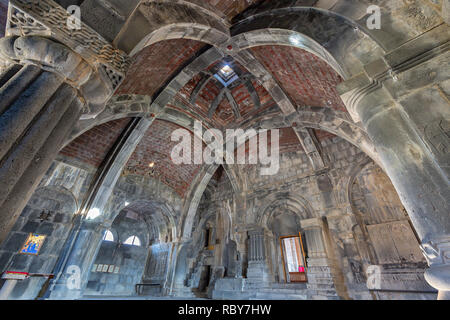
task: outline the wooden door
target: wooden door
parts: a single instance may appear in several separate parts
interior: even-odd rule
[[[300,232],[298,236],[289,236],[280,238],[280,244],[282,255],[283,264],[285,275],[286,282],[307,282],[306,269],[306,262],[302,240]]]

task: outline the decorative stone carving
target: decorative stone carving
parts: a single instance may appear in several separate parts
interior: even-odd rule
[[[450,145],[450,119],[442,119],[432,123],[428,125],[424,128],[425,134],[428,140],[438,154],[444,156],[449,155]]]
[[[450,237],[445,237],[443,238],[430,240],[422,244],[421,247],[427,261],[430,266],[437,265],[446,264],[450,264]]]
[[[249,231],[249,261],[263,261],[265,258],[264,234],[264,229],[258,229],[260,230]]]
[[[124,78],[123,74],[117,72],[113,69],[110,68],[106,65],[102,65],[102,69],[103,71],[106,75],[111,83],[113,89],[115,90],[120,84],[123,80]]]
[[[86,102],[86,107],[84,111],[83,118],[87,118],[94,117],[103,110],[107,101],[112,94],[114,89],[108,82],[103,79],[107,76],[100,74],[80,56],[65,46],[49,39],[37,36],[12,36],[0,39],[0,58],[5,61],[24,65],[29,64],[35,65],[44,70],[58,74],[69,84],[77,89]],[[119,85],[115,79],[115,86]]]
[[[19,36],[30,35],[51,36],[71,48],[79,54],[89,63],[103,68],[107,68],[107,74],[110,76],[113,88],[116,88],[130,65],[130,59],[126,53],[114,47],[94,30],[82,22],[81,30],[69,28],[67,21],[72,15],[58,4],[51,0],[11,0],[10,3],[8,27],[7,28],[7,35],[15,35]],[[120,76],[111,77],[111,74],[120,74]]]
[[[50,29],[45,26],[28,14],[11,5],[8,16],[8,23],[7,28],[10,34],[25,35],[34,34],[32,33],[46,34],[51,35]]]

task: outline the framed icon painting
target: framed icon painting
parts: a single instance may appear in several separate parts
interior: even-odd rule
[[[21,249],[20,248],[20,253],[23,254],[38,255],[46,238],[46,235],[42,235],[31,233],[30,233]]]

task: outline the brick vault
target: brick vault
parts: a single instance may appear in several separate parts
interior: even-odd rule
[[[344,299],[367,300],[404,299],[450,299],[450,182],[449,34],[448,1],[377,1],[376,11],[369,11],[370,1],[336,0],[327,1],[289,0],[125,0],[1,0],[0,9],[0,270],[3,274],[1,299],[80,299],[88,297],[179,297],[221,299]],[[184,147],[208,149],[211,142],[202,133],[213,128],[217,135],[234,128],[256,132],[222,154],[221,160],[237,156],[242,151],[247,160],[257,159],[265,130],[269,130],[269,149],[276,144],[275,130],[279,137],[279,170],[273,175],[260,174],[267,163],[195,162],[176,164],[173,150],[180,142],[173,139],[173,132],[185,132],[189,142]],[[8,270],[28,275],[24,280],[14,280]],[[369,26],[379,12],[380,27]],[[74,271],[79,279],[73,286]]]

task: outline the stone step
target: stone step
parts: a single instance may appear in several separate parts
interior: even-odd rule
[[[305,283],[271,283],[270,288],[273,289],[305,289],[307,288],[307,284]]]
[[[307,300],[308,298],[307,293],[302,294],[298,293],[297,294],[293,293],[275,292],[257,292],[254,298],[253,297],[248,300],[302,300]]]
[[[259,289],[258,292],[274,293],[293,294],[302,294],[306,293],[308,289],[307,288],[301,289],[295,289],[277,288],[261,288],[263,289]]]

